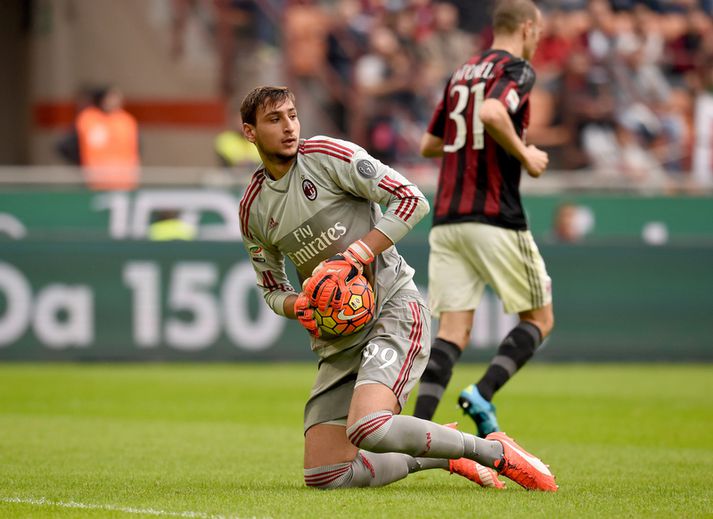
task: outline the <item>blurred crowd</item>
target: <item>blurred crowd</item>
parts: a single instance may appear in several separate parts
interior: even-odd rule
[[[612,171],[654,184],[692,170],[696,97],[713,94],[713,0],[550,0],[539,2],[547,24],[533,64],[539,79],[531,97],[531,119],[527,140],[551,152],[551,169]],[[229,51],[237,41],[251,42],[249,56],[228,62],[235,72],[225,69],[221,84],[226,97],[235,93],[241,78],[250,79],[249,70],[255,58],[277,48],[284,53],[283,71],[289,84],[319,112],[320,132],[343,136],[365,145],[373,155],[391,163],[418,164],[417,143],[452,71],[473,53],[488,47],[492,38],[488,20],[493,1],[443,0],[212,0],[241,23],[228,31]]]
[[[533,64],[538,74],[539,84],[532,97],[532,122],[529,140],[552,150],[556,165],[563,169],[592,168],[604,173],[614,172],[651,183],[665,182],[667,176],[678,176],[691,170],[694,144],[694,108],[697,96],[713,94],[713,22],[710,3],[687,2],[644,2],[595,0],[587,2],[550,2],[545,32]]]

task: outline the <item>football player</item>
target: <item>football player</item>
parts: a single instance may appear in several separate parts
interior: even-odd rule
[[[413,271],[393,246],[430,210],[422,192],[398,172],[375,159],[354,143],[323,136],[300,140],[300,124],[293,94],[284,87],[258,87],[248,94],[240,107],[246,139],[255,144],[262,160],[240,201],[240,221],[245,245],[267,304],[278,314],[297,320],[310,334],[312,351],[319,357],[319,368],[304,414],[304,477],[306,485],[319,488],[382,486],[418,471],[436,468],[451,470],[483,486],[504,487],[497,474],[501,473],[528,489],[556,490],[554,478],[540,460],[527,453],[503,433],[486,440],[430,421],[399,414],[429,360],[430,314],[413,281]],[[340,308],[347,294],[346,285],[356,273],[365,273],[376,293],[375,318],[356,334],[328,339],[319,335],[313,309]],[[285,257],[297,267],[303,291],[293,290],[285,271]],[[387,207],[383,215],[379,203]]]
[[[496,5],[493,17],[494,40],[491,48],[477,54],[455,71],[446,87],[442,98],[421,141],[421,153],[425,156],[443,156],[435,204],[433,227],[430,234],[429,281],[430,306],[439,320],[439,328],[432,348],[430,361],[422,378],[414,415],[426,419],[431,419],[451,377],[453,367],[469,342],[474,315],[486,285],[491,286],[501,299],[507,313],[518,313],[520,321],[503,340],[482,378],[461,391],[458,403],[474,421],[480,436],[485,437],[499,429],[492,399],[494,395],[530,359],[554,326],[550,277],[529,229],[520,196],[519,186],[522,168],[533,178],[542,175],[548,163],[548,154],[524,141],[530,110],[530,94],[536,76],[529,62],[537,47],[542,28],[542,14],[531,0],[500,0]]]

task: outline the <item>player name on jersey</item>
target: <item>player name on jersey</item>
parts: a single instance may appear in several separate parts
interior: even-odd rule
[[[457,70],[453,76],[452,82],[455,82],[463,80],[469,80],[477,78],[489,79],[493,77],[494,62],[482,62],[477,64],[467,63]]]

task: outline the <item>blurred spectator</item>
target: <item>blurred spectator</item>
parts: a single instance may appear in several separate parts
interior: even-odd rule
[[[708,33],[699,58],[700,76],[700,87],[695,100],[695,131],[696,137],[695,142],[693,164],[693,176],[699,185],[706,187],[713,187],[713,34]]]
[[[330,98],[326,101],[326,111],[331,114],[335,128],[339,134],[346,137],[351,133],[351,122],[352,102],[354,97],[353,82],[353,65],[366,50],[368,43],[367,36],[365,32],[366,21],[365,16],[360,14],[360,7],[359,0],[339,0],[330,12],[330,20],[326,43],[326,59],[330,69],[326,72],[331,76]]]
[[[579,28],[576,22],[583,23],[574,15],[561,10],[556,10],[548,14],[544,21],[543,32],[536,52],[531,62],[538,76],[538,83],[549,90],[557,87],[552,84],[559,79],[566,65],[568,57],[581,46],[581,42],[577,41],[578,34],[576,32]]]
[[[296,0],[291,2],[284,12],[284,50],[291,77],[310,78],[317,77],[321,74],[325,67],[327,51],[327,40],[328,20],[325,10],[311,0]]]
[[[232,96],[236,89],[236,62],[240,61],[249,65],[255,58],[264,44],[264,33],[266,24],[263,11],[254,0],[213,0],[213,7],[216,39],[220,64],[220,75],[219,79],[221,94],[226,97]]]
[[[555,167],[573,169],[585,165],[586,161],[580,148],[578,138],[580,129],[572,116],[571,110],[579,107],[564,107],[561,92],[571,88],[572,78],[568,78],[566,84],[564,75],[570,57],[574,55],[581,56],[584,51],[580,36],[588,25],[585,11],[571,11],[559,6],[545,18],[543,31],[538,48],[531,63],[537,74],[538,82],[531,92],[530,101],[534,108],[531,112],[527,141],[548,152],[551,162]],[[583,86],[578,80],[576,84]]]
[[[70,130],[60,138],[56,144],[57,153],[68,163],[77,166],[81,166],[81,161],[79,149],[78,134],[76,130],[76,120],[78,115],[86,108],[92,105],[95,88],[85,87],[79,89],[74,103],[73,112],[73,123]]]
[[[582,11],[586,9],[588,1],[586,0],[542,0],[542,4],[544,9],[548,11],[553,10],[561,10],[567,12]]]
[[[616,139],[611,155],[616,159],[612,170],[635,183],[643,184],[647,187],[655,187],[660,188],[666,185],[665,173],[655,156],[642,145],[636,133],[624,125],[618,124],[616,128]]]
[[[251,167],[256,166],[262,162],[256,147],[246,139],[242,132],[242,121],[239,112],[230,114],[230,127],[217,135],[214,141],[214,148],[217,157],[222,167],[228,168],[241,167]]]
[[[608,158],[602,143],[610,142],[613,138],[615,107],[611,78],[604,67],[593,65],[591,57],[583,51],[572,54],[567,62],[562,81],[560,105],[562,109],[563,124],[568,128],[573,140],[568,143],[565,166],[569,169],[586,167],[590,165],[601,168],[606,166],[596,162]]]
[[[550,169],[597,170],[646,185],[663,174],[683,182],[692,165],[693,141],[701,142],[694,134],[694,98],[708,99],[701,93],[706,41],[713,33],[712,0],[544,0],[538,4],[549,13],[538,51],[532,61],[538,76],[538,88],[531,93],[532,113],[527,139],[551,152]],[[491,38],[490,17],[495,0],[278,0],[259,2],[244,0],[213,0],[218,5],[250,15],[240,24],[254,24],[256,19],[271,19],[272,37],[259,36],[264,41],[280,41],[285,50],[288,84],[303,91],[303,98],[318,121],[308,123],[329,128],[365,146],[374,155],[386,161],[422,165],[417,155],[418,141],[427,115],[442,92],[446,71],[455,63],[460,63]],[[246,48],[251,60],[222,60],[239,66],[237,77],[254,79],[255,52]],[[190,6],[211,0],[173,0]],[[706,102],[695,103],[697,113],[707,113]],[[642,174],[643,168],[655,172],[650,175]]]
[[[179,59],[184,56],[185,46],[186,31],[189,19],[192,15],[205,20],[209,18],[212,6],[212,0],[172,0],[172,9],[171,52],[172,58]],[[207,26],[211,22],[204,22]]]
[[[155,218],[149,228],[149,239],[152,241],[188,241],[193,240],[196,236],[196,231],[195,227],[180,219],[180,211],[176,210],[164,210],[157,213]]]
[[[584,44],[589,54],[595,63],[606,63],[613,54],[613,49],[616,37],[616,18],[611,6],[607,0],[591,0],[586,8],[589,15],[590,27],[588,31],[584,34]]]
[[[335,77],[335,73],[328,65],[327,59],[328,45],[328,36],[330,27],[328,11],[315,0],[289,0],[282,16],[283,49],[287,82],[299,98],[306,99],[302,107],[316,114],[323,124],[319,128],[333,128],[338,124],[329,112],[334,100],[344,102],[344,85]],[[314,120],[308,119],[303,122],[303,131],[307,134],[312,134],[318,130]]]
[[[431,90],[439,95],[450,75],[452,67],[456,64],[464,63],[470,56],[476,52],[475,36],[459,29],[459,13],[455,5],[444,2],[439,2],[433,6],[433,28],[426,38],[421,41],[419,47],[419,52],[423,61],[422,78],[430,86]]]
[[[701,48],[704,39],[713,28],[710,16],[700,9],[691,9],[688,13],[677,15],[667,15],[669,31],[671,37],[666,48],[667,71],[668,77],[681,86],[695,83],[696,67],[695,59]]]
[[[663,62],[664,46],[664,38],[659,16],[642,4],[638,4],[631,13],[621,13],[620,19],[619,32],[616,42],[617,51],[624,56],[634,56],[639,68],[657,67]]]
[[[138,125],[134,117],[123,109],[123,95],[119,89],[113,86],[95,89],[88,96],[88,105],[78,112],[72,132],[61,140],[57,148],[61,155],[70,162],[82,166],[87,187],[94,190],[131,190],[137,187],[139,179],[140,157]]]
[[[683,12],[698,5],[698,0],[646,0],[646,2],[651,8],[660,13],[669,14]]]
[[[663,38],[658,21],[658,17],[645,6],[639,5],[632,12],[619,14],[619,34],[616,41],[617,59],[613,64],[618,96],[618,122],[624,127],[619,130],[620,143],[624,134],[627,145],[621,149],[623,157],[634,150],[641,160],[644,154],[676,171],[680,168],[680,156],[686,134],[683,128],[685,124],[671,102],[672,90],[661,68],[663,53]],[[656,163],[656,170],[660,169]],[[638,160],[643,163],[648,161]]]
[[[567,149],[572,136],[572,129],[564,123],[562,109],[558,105],[558,100],[552,91],[537,85],[530,91],[530,103],[535,109],[531,111],[527,135],[527,142],[547,152],[550,157],[550,161],[562,165],[564,160],[563,153],[572,151]]]
[[[576,243],[582,241],[585,237],[594,227],[594,216],[590,208],[566,201],[559,204],[555,209],[552,222],[552,241],[560,243]]]
[[[366,50],[368,45],[368,23],[365,15],[360,14],[360,5],[359,0],[338,0],[331,13],[327,38],[327,62],[338,77],[340,81],[345,82],[351,81],[353,65]]]
[[[177,60],[183,58],[188,23],[191,18],[197,22],[205,38],[214,42],[219,65],[218,89],[221,95],[229,98],[237,88],[236,67],[239,61],[244,62],[240,67],[250,65],[266,40],[270,40],[270,31],[262,9],[255,0],[171,0],[172,6],[171,56]]]
[[[493,11],[496,0],[480,0],[476,1],[470,0],[451,0],[450,2],[457,6],[459,11],[460,27],[464,30],[473,34],[478,34],[484,37],[479,46],[481,48],[488,48],[492,42],[491,16]]]
[[[415,111],[415,96],[412,86],[415,79],[410,56],[404,52],[393,30],[386,26],[379,26],[371,34],[369,52],[358,60],[355,66],[355,79],[362,108],[359,112],[360,117],[365,117],[367,128],[366,142],[374,156],[386,162],[395,161],[402,143],[401,138],[404,134],[398,130],[398,121],[409,124],[409,118]]]

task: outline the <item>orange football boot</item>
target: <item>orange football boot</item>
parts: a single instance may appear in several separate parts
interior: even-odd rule
[[[486,440],[496,440],[502,444],[504,452],[503,458],[497,461],[495,465],[497,472],[509,478],[528,490],[538,490],[555,492],[558,488],[554,477],[547,466],[538,458],[527,452],[503,432],[493,432],[486,436]]]
[[[474,482],[482,487],[502,489],[506,488],[504,483],[498,479],[498,475],[496,471],[467,458],[449,459],[449,470],[451,474],[455,473],[464,477]],[[457,429],[457,423],[449,423],[444,426],[454,429]]]

